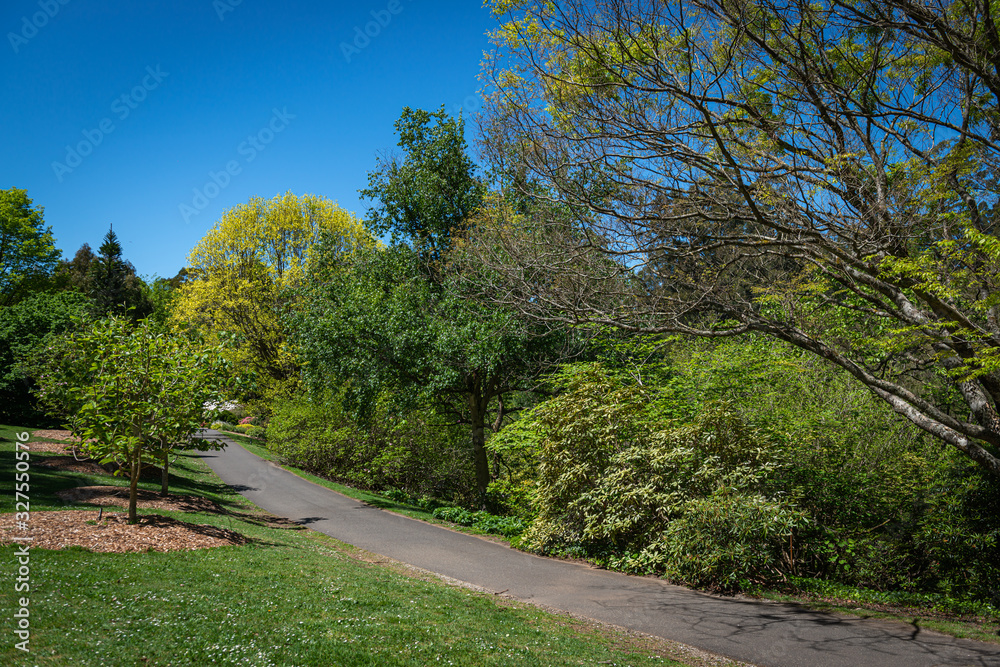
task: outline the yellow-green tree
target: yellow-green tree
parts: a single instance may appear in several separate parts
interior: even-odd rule
[[[314,245],[322,236],[335,245],[346,260],[356,249],[373,246],[377,243],[356,217],[326,198],[310,195],[297,196],[289,192],[269,200],[256,197],[227,211],[191,252],[188,260],[190,274],[195,278],[183,285],[173,310],[173,317],[178,326],[195,327],[211,337],[226,341],[232,362],[256,379],[251,393],[264,398],[298,376],[295,359],[285,346],[286,335],[281,320],[282,313],[292,306],[289,289],[300,281]]]

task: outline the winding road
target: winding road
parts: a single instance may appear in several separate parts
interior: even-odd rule
[[[293,520],[349,544],[439,574],[521,600],[691,645],[720,655],[766,667],[861,667],[915,667],[951,665],[1000,667],[1000,646],[955,638],[925,630],[915,624],[860,619],[813,611],[791,605],[718,597],[671,585],[654,578],[628,576],[579,564],[535,556],[487,540],[377,509],[308,481],[248,452],[218,431],[207,431],[204,436],[228,443],[226,449],[200,454],[220,478],[262,509]]]

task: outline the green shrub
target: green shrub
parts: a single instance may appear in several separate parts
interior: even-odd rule
[[[810,526],[796,532],[794,573],[878,591],[926,592],[1000,603],[1000,480],[995,480],[965,456],[902,419],[844,371],[793,347],[752,335],[718,342],[688,341],[672,349],[674,367],[691,381],[699,401],[724,400],[748,423],[763,425],[774,435],[779,458],[786,462],[771,480],[775,487],[794,497],[811,518]],[[933,391],[955,394],[955,389],[929,375],[919,379]]]
[[[473,512],[459,507],[441,507],[433,511],[433,517],[464,526],[473,527],[488,533],[502,535],[508,537],[514,537],[519,535],[523,532],[525,527],[523,522],[515,517],[507,517],[497,516],[484,511],[477,511]]]
[[[458,507],[442,507],[435,510],[432,515],[435,518],[465,526],[472,526],[474,521],[473,513],[466,509]]]
[[[783,579],[793,559],[791,537],[794,530],[804,527],[808,521],[805,513],[786,502],[773,500],[759,495],[746,495],[723,489],[710,496],[691,500],[685,506],[678,517],[668,524],[659,539],[645,548],[642,553],[672,580],[696,586],[730,592],[772,584]]]
[[[412,496],[407,492],[400,489],[392,488],[382,490],[381,495],[384,497],[397,503],[410,504],[413,502]]]
[[[249,437],[257,439],[266,439],[266,428],[250,424],[242,425],[241,430]]]
[[[441,420],[431,411],[418,411],[403,415],[392,414],[393,397],[387,393],[374,408],[375,414],[366,428],[355,424],[343,410],[339,396],[328,396],[316,402],[304,396],[290,398],[275,406],[265,433],[269,448],[290,463],[314,473],[357,487],[379,491],[392,488],[405,492],[408,497],[430,496],[462,501],[474,486],[471,467],[471,445],[464,430],[454,426],[436,426]]]
[[[775,483],[783,466],[772,437],[746,423],[725,404],[704,406],[693,423],[679,426],[648,416],[659,413],[654,397],[611,377],[599,366],[581,366],[567,376],[566,392],[537,408],[533,416],[542,435],[539,458],[538,516],[522,538],[522,546],[543,553],[566,553],[574,549],[613,567],[634,571],[657,572],[704,587],[726,590],[781,578],[778,555],[795,527],[806,525],[806,514],[796,508],[793,498],[781,498]]]

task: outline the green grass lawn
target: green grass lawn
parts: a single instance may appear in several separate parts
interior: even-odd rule
[[[0,601],[7,617],[8,639],[0,648],[0,664],[21,665],[539,665],[681,665],[666,658],[672,644],[630,636],[407,573],[406,568],[368,563],[359,551],[312,531],[272,527],[255,508],[223,485],[197,456],[181,455],[173,465],[171,492],[202,495],[218,502],[225,512],[196,514],[154,511],[183,520],[226,527],[252,538],[250,544],[186,552],[123,554],[92,553],[78,548],[55,551],[31,551],[30,656],[15,649],[11,615],[19,593],[13,592],[16,572],[15,546],[0,546]],[[126,480],[46,470],[31,466],[31,510],[68,509],[53,493],[67,487],[112,483],[123,484]],[[0,426],[0,484],[5,491],[5,511],[13,510],[13,429]],[[142,486],[157,491],[158,484],[150,481]],[[36,463],[47,455],[32,454]]]

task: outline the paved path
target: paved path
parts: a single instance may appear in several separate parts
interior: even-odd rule
[[[205,434],[230,443],[223,451],[202,453],[203,458],[223,480],[264,510],[307,524],[311,528],[357,547],[519,599],[684,643],[728,657],[768,667],[819,666],[918,667],[940,665],[1000,666],[1000,646],[958,639],[922,630],[917,625],[856,619],[802,609],[791,605],[721,598],[666,584],[654,578],[628,576],[578,564],[534,556],[473,536],[449,530],[372,507],[305,480],[243,449],[216,431]]]

